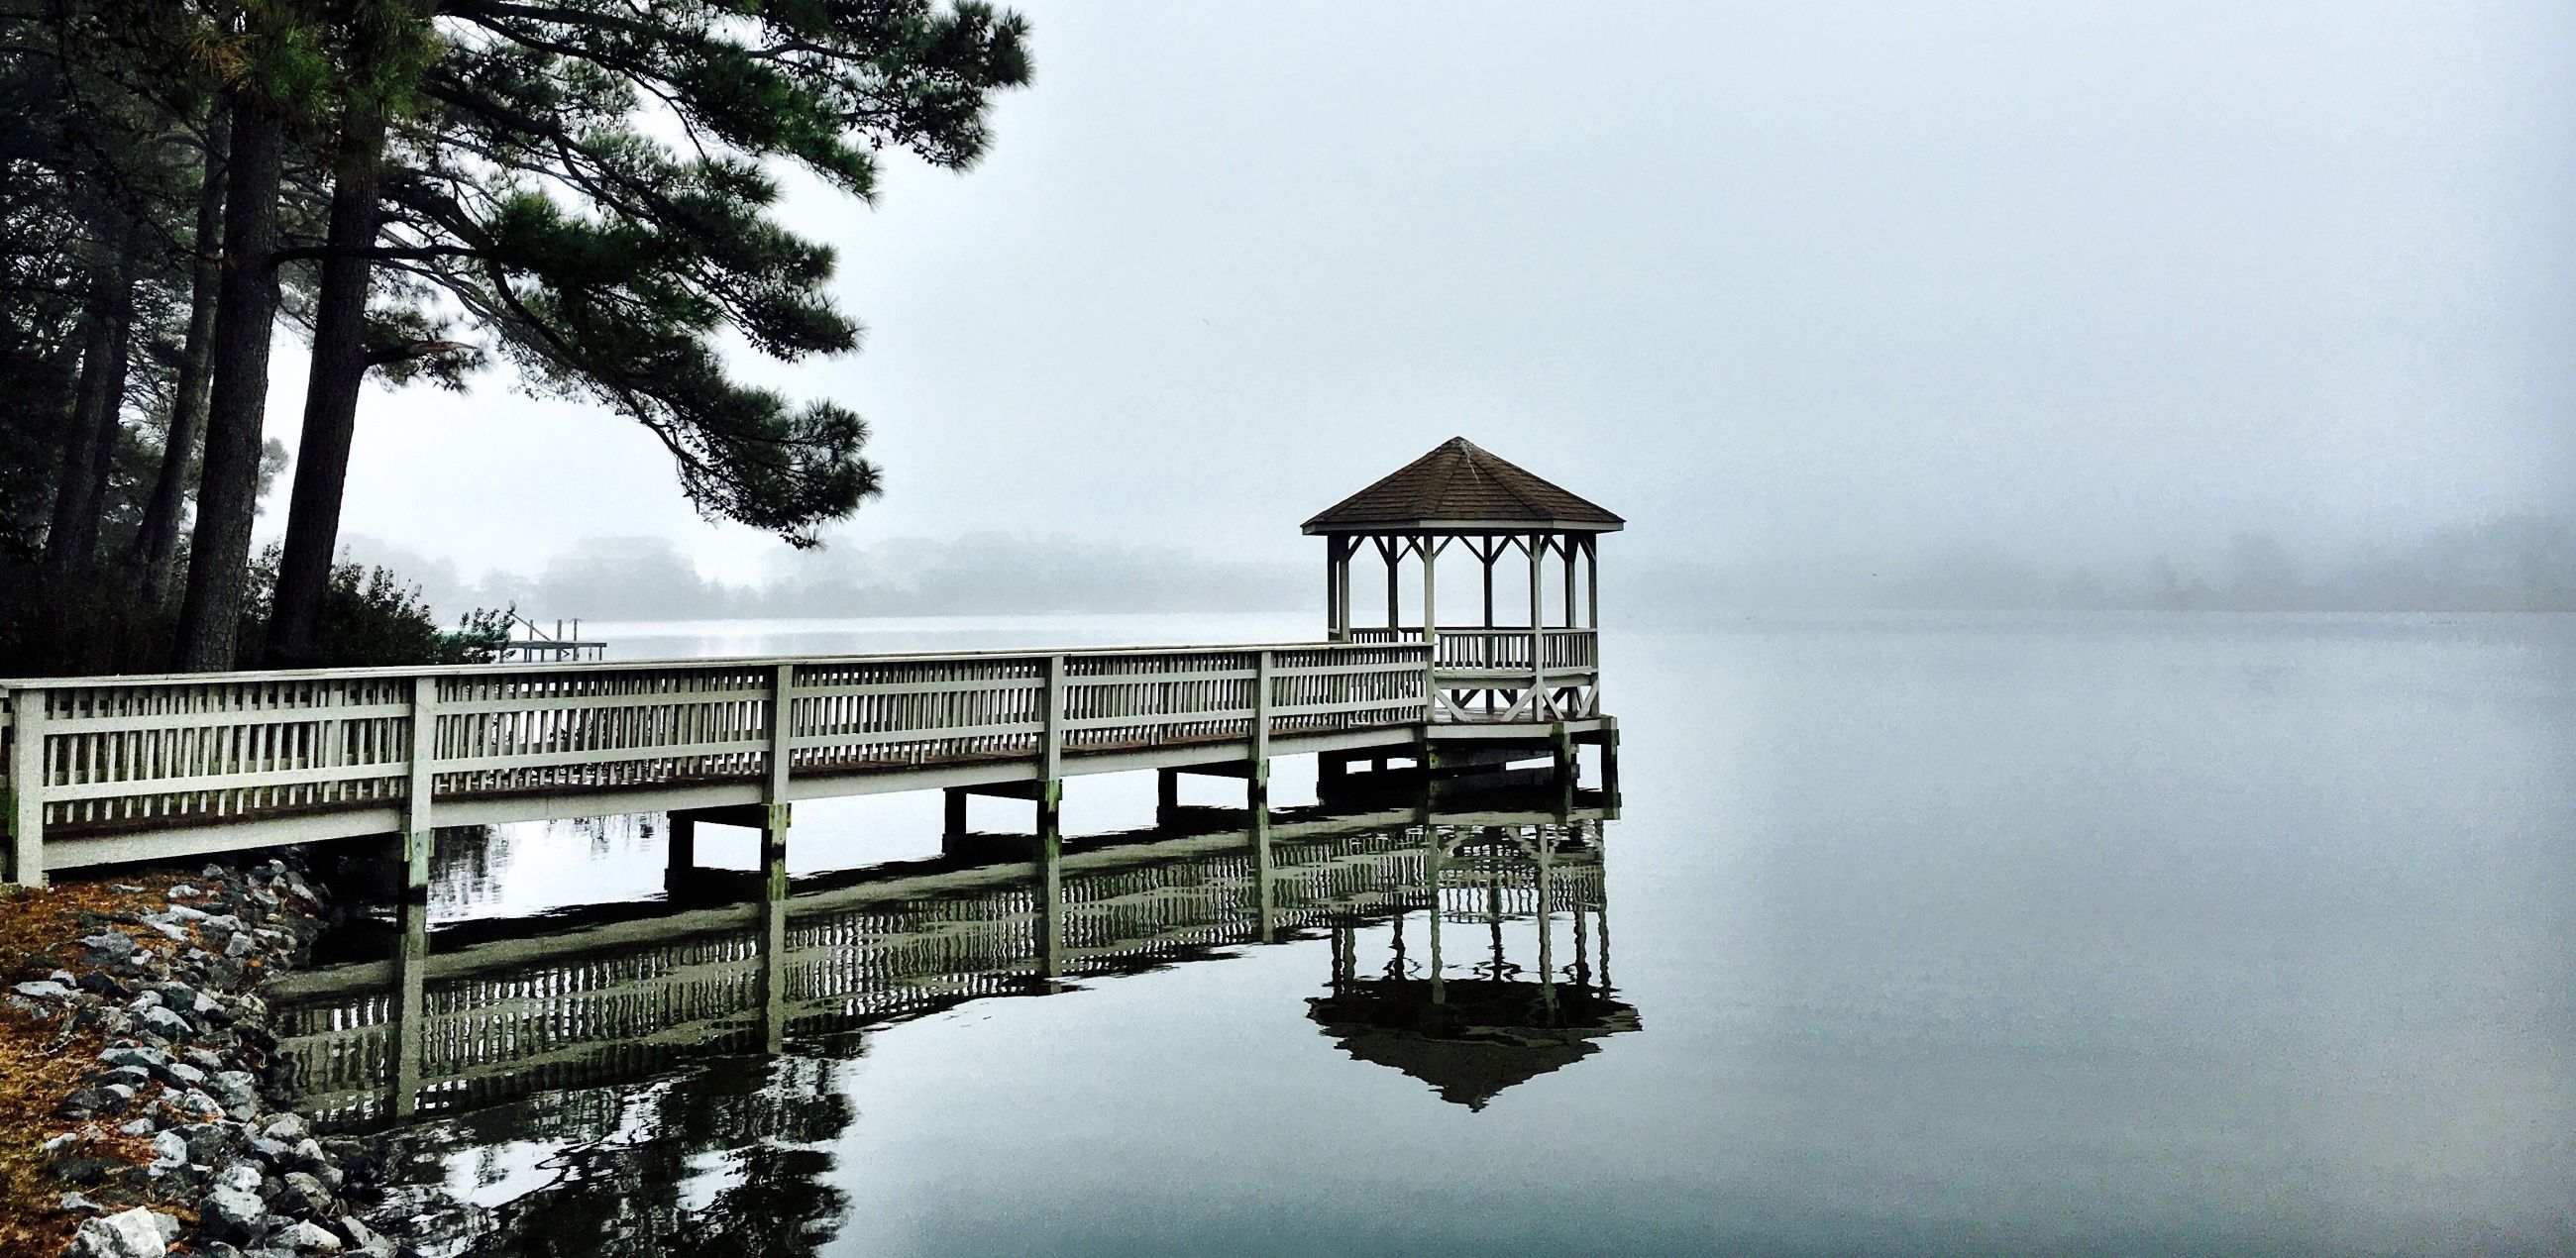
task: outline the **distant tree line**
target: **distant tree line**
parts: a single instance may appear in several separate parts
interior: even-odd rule
[[[2206,553],[2168,554],[2131,562],[2049,562],[1989,546],[1866,559],[1806,557],[1724,568],[1644,564],[1633,570],[1605,566],[1605,608],[1669,619],[1728,619],[1749,611],[1813,609],[2339,612],[2576,612],[2576,520],[2532,514],[2514,514],[2426,531],[2416,538],[2337,547],[2303,558],[2266,531],[2240,531]]]
[[[340,506],[363,383],[457,387],[497,359],[529,390],[603,404],[646,426],[673,455],[682,490],[705,516],[754,524],[799,545],[878,491],[861,419],[830,402],[799,403],[734,379],[717,347],[736,343],[782,361],[855,349],[860,328],[828,300],[833,253],[777,224],[775,166],[796,167],[861,200],[872,195],[881,150],[901,147],[943,167],[969,166],[985,148],[990,97],[1029,80],[1023,20],[974,0],[746,4],[723,0],[0,0],[0,648],[5,672],[292,666],[470,649],[493,621],[424,639],[422,599],[389,575],[338,563]],[[274,330],[284,322],[312,346],[284,540],[272,557],[252,554],[256,503],[284,457],[263,435]]]
[[[1253,559],[1210,559],[1168,549],[1085,542],[1061,537],[969,533],[948,539],[910,538],[774,555],[763,571],[732,580],[705,576],[675,542],[660,537],[589,538],[529,572],[461,573],[453,564],[374,537],[352,538],[353,554],[419,576],[431,605],[448,609],[512,603],[600,620],[980,615],[1019,613],[1189,613],[1299,611],[1319,616],[1309,564]]]

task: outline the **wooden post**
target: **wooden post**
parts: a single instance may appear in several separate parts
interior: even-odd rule
[[[1442,868],[1445,856],[1437,827],[1426,825],[1425,877],[1429,910],[1430,986],[1433,1004],[1445,1003],[1445,977],[1442,950]]]
[[[411,681],[410,751],[404,807],[405,821],[401,841],[406,899],[426,900],[435,835],[434,807],[435,779],[434,767],[438,756],[437,679],[433,676],[416,676]]]
[[[393,1033],[390,1109],[397,1120],[408,1120],[417,1112],[425,1036],[425,985],[429,949],[427,929],[428,910],[426,900],[407,900],[397,909],[402,930],[396,947],[392,1017]]]
[[[49,693],[41,689],[16,689],[11,692],[13,743],[6,789],[9,868],[8,880],[23,887],[40,888],[47,885],[43,837],[44,822],[45,750],[45,719]]]
[[[1342,599],[1342,582],[1341,578],[1343,539],[1340,534],[1327,534],[1327,636],[1329,641],[1347,641],[1346,624]]]
[[[1270,767],[1270,743],[1273,702],[1272,698],[1274,657],[1271,651],[1257,652],[1254,677],[1255,692],[1249,742],[1248,805],[1255,810],[1266,812],[1267,807]]]
[[[786,992],[787,916],[789,880],[786,863],[786,838],[790,818],[788,804],[776,803],[767,808],[761,835],[762,909],[759,953],[761,1017],[764,1052],[773,1056],[783,1051],[786,1022]]]
[[[677,814],[666,817],[666,864],[665,887],[666,897],[677,895],[695,869],[695,854],[696,818]]]
[[[1376,542],[1386,563],[1386,587],[1387,629],[1391,631],[1400,628],[1399,597],[1399,554],[1394,544],[1387,537],[1379,537]]]
[[[1560,818],[1571,817],[1579,776],[1579,764],[1576,747],[1562,720],[1555,723],[1552,734],[1552,745],[1555,781],[1555,800]]]
[[[1179,807],[1179,770],[1171,768],[1157,769],[1157,794],[1156,821],[1158,825],[1171,825]]]
[[[1040,976],[1051,979],[1061,975],[1064,930],[1061,873],[1061,845],[1060,822],[1061,782],[1052,780],[1042,785],[1038,803],[1037,880],[1037,957]]]
[[[1423,576],[1422,603],[1423,612],[1422,639],[1426,644],[1435,644],[1434,654],[1437,655],[1436,580],[1435,561],[1439,546],[1426,534],[1418,542],[1421,551]]]
[[[1478,549],[1482,573],[1482,593],[1483,627],[1490,629],[1496,625],[1494,566],[1501,549],[1489,538]]]
[[[1545,667],[1543,650],[1542,605],[1544,534],[1533,534],[1528,538],[1529,561],[1529,618],[1532,661],[1531,720],[1544,719],[1548,712],[1545,690]]]
[[[1056,784],[1060,781],[1064,739],[1066,659],[1061,655],[1052,655],[1046,660],[1043,691],[1042,740],[1039,761],[1041,783]]]
[[[1586,561],[1586,589],[1588,604],[1587,626],[1597,631],[1599,627],[1598,554],[1598,535],[1587,535],[1584,542]]]
[[[1606,806],[1615,812],[1621,801],[1619,769],[1619,733],[1614,720],[1605,717],[1605,725],[1599,745],[1602,751],[1602,789]]]
[[[1257,940],[1265,944],[1275,942],[1276,932],[1275,868],[1271,840],[1271,822],[1265,794],[1253,807],[1250,821],[1256,888]]]
[[[969,791],[961,787],[949,787],[944,789],[944,837],[955,838],[967,833],[967,822]]]
[[[1576,542],[1571,534],[1559,538],[1559,547],[1563,562],[1563,595],[1564,627],[1571,628],[1577,624],[1576,611],[1576,568],[1574,550]]]
[[[1060,841],[1060,812],[1063,793],[1062,764],[1066,710],[1066,659],[1061,654],[1047,657],[1044,695],[1043,744],[1040,763],[1041,776],[1035,792],[1037,829],[1044,860],[1052,880],[1056,847]]]
[[[1536,851],[1536,916],[1539,933],[1538,945],[1539,975],[1543,999],[1551,1025],[1555,1022],[1559,1004],[1555,984],[1552,938],[1553,933],[1549,889],[1553,839],[1546,826],[1538,828]]]
[[[768,710],[768,731],[767,772],[764,790],[764,802],[773,806],[787,803],[787,789],[792,769],[793,695],[794,664],[781,664],[774,667]]]

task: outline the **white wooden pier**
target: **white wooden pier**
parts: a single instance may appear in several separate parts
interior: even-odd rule
[[[1578,743],[1600,744],[1614,794],[1616,724],[1600,710],[1597,593],[1583,601],[1594,623],[1574,625],[1576,563],[1618,519],[1460,440],[1443,446],[1306,525],[1331,539],[1328,641],[1084,650],[440,666],[0,681],[0,816],[6,817],[9,880],[35,886],[62,870],[375,835],[397,839],[413,891],[423,888],[434,827],[664,811],[682,820],[753,825],[782,847],[793,801],[940,788],[958,813],[968,791],[1034,800],[1039,834],[1052,844],[1066,778],[1145,769],[1244,777],[1254,807],[1265,807],[1272,758],[1318,753],[1331,779],[1359,762],[1424,768],[1550,756],[1570,786]],[[1485,625],[1441,627],[1430,566],[1446,546],[1462,542],[1486,559]],[[1389,564],[1388,624],[1371,630],[1352,625],[1349,562],[1371,538]],[[1529,624],[1492,625],[1494,560],[1515,546],[1530,555]],[[1421,620],[1403,627],[1393,600],[1399,564],[1411,554],[1424,570]],[[1565,624],[1544,623],[1542,555],[1563,558]]]

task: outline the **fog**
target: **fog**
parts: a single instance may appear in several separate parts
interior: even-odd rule
[[[788,371],[741,356],[744,373],[869,416],[888,490],[803,557],[754,531],[698,521],[649,435],[588,405],[530,398],[489,376],[471,394],[371,393],[350,474],[352,555],[395,558],[441,605],[510,600],[535,616],[1305,606],[1318,596],[1321,545],[1295,532],[1303,518],[1452,435],[1463,435],[1628,517],[1602,555],[1613,614],[1700,614],[1755,606],[2564,606],[2576,472],[2575,5],[2377,4],[1690,5],[1623,8],[1032,3],[1038,83],[1004,102],[990,159],[962,176],[897,164],[872,208],[802,189],[788,216],[841,250],[840,299],[873,328],[864,353]],[[293,439],[293,387],[272,399],[272,432]]]

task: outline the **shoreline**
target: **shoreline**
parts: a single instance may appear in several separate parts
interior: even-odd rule
[[[213,863],[185,876],[161,868],[0,898],[0,1057],[10,1062],[0,1094],[0,1254],[70,1254],[88,1258],[152,1258],[178,1245],[213,1256],[340,1253],[390,1256],[415,1252],[367,1222],[379,1157],[369,1139],[317,1137],[279,1092],[263,980],[302,963],[332,914],[328,897],[291,858],[253,864]]]

